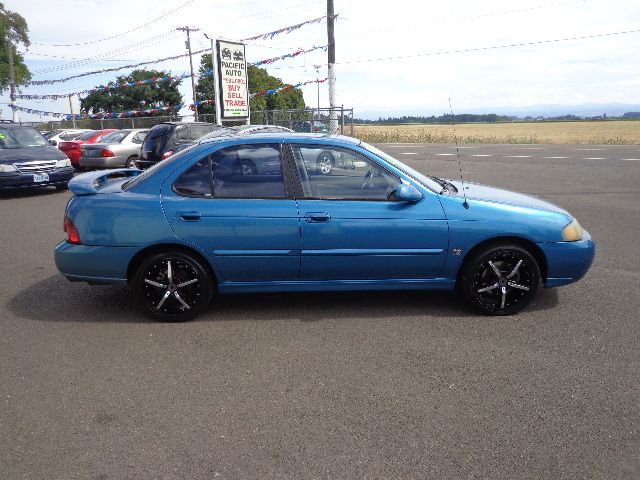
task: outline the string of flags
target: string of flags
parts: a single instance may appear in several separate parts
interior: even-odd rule
[[[70,96],[84,96],[94,92],[106,92],[123,88],[147,85],[167,81],[181,80],[190,77],[190,74],[185,74],[176,76],[153,77],[148,79],[131,82],[123,82],[119,84],[109,85],[102,85],[86,90],[64,94],[18,94],[14,97],[22,99],[45,99],[56,100],[62,98],[66,98]]]
[[[173,60],[189,56],[189,53],[169,57],[116,67],[96,70],[60,79],[44,80],[32,80],[24,84],[25,86],[44,85],[49,85],[66,82],[73,79],[93,75],[112,72],[125,69],[131,69],[146,65],[154,64],[166,61]],[[289,33],[309,24],[320,23],[327,17],[323,16],[294,25],[282,28],[277,30],[241,40],[242,41],[247,41],[263,39],[272,39],[274,36],[285,33]],[[193,55],[209,52],[209,48],[192,52]],[[338,14],[333,17],[337,18]]]
[[[76,119],[95,119],[135,117],[171,111],[178,111],[187,105],[182,104],[177,105],[157,107],[141,110],[132,110],[120,112],[101,112],[86,114],[70,114],[55,112],[50,112],[33,109],[16,105],[9,105],[12,109],[36,115],[40,115],[69,120]],[[324,77],[324,79],[312,80],[298,83],[294,85],[286,85],[274,89],[264,90],[250,94],[250,98],[268,95],[274,95],[278,93],[314,83],[323,83],[329,79]],[[207,105],[215,103],[213,99],[198,101],[193,104],[187,106],[193,110],[194,106]]]
[[[45,99],[56,100],[62,98],[66,98],[70,96],[83,96],[95,92],[105,92],[121,88],[131,87],[150,84],[170,80],[181,80],[190,77],[190,73],[177,76],[153,77],[154,78],[132,82],[125,82],[115,85],[98,86],[91,89],[63,94],[18,94],[14,97],[22,99],[34,99],[38,100]],[[295,57],[321,49],[326,51],[328,46],[324,46],[314,46],[308,49],[299,49],[292,53],[286,54],[280,56],[251,63],[249,64],[256,66],[271,64],[278,61]],[[201,76],[211,75],[214,70],[207,70]]]

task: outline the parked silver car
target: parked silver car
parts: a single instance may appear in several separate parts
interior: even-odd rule
[[[100,143],[82,145],[82,152],[79,164],[81,168],[107,168],[120,167],[133,168],[141,146],[150,129],[123,129],[111,133],[105,136]]]

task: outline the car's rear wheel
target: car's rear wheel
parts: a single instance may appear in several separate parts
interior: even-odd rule
[[[125,163],[125,168],[136,168],[135,162],[137,158],[136,156],[132,156],[128,158]]]
[[[145,259],[138,268],[134,280],[134,284],[147,310],[157,319],[163,321],[187,321],[205,310],[211,301],[213,290],[213,280],[207,268],[194,256],[179,251],[167,251],[154,254]]]
[[[486,315],[508,315],[516,313],[528,305],[534,297],[540,282],[540,268],[533,255],[525,249],[517,245],[510,244],[494,245],[488,246],[477,252],[465,262],[460,277],[460,288],[465,299],[476,310]]]
[[[330,152],[321,151],[316,160],[316,173],[324,175],[329,175],[334,167],[335,162],[333,157]]]

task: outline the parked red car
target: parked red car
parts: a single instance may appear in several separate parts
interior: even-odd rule
[[[101,141],[103,137],[109,133],[116,131],[116,129],[104,129],[102,130],[95,130],[89,131],[81,135],[74,140],[61,142],[58,144],[58,148],[66,154],[71,161],[72,165],[75,169],[79,169],[79,162],[81,155],[81,145],[89,143],[97,143]]]

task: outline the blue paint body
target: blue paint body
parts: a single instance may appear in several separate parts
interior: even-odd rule
[[[130,279],[130,266],[138,254],[156,246],[176,246],[196,252],[210,264],[221,293],[342,290],[453,289],[465,257],[477,245],[493,239],[516,239],[536,250],[540,257],[546,286],[553,287],[577,281],[586,273],[594,257],[594,243],[586,231],[580,241],[564,242],[561,230],[573,220],[570,214],[557,206],[529,196],[469,183],[464,184],[468,208],[463,205],[462,183],[452,182],[459,192],[441,192],[430,182],[413,176],[398,162],[382,158],[355,139],[317,135],[291,134],[266,134],[249,137],[233,137],[201,144],[175,156],[133,180],[141,172],[128,170],[93,172],[75,178],[68,184],[74,195],[67,207],[67,215],[78,231],[82,245],[74,245],[63,241],[56,247],[55,258],[58,269],[70,279],[101,283],[124,284]],[[291,193],[285,198],[239,199],[197,198],[180,195],[171,188],[177,177],[205,155],[226,147],[258,143],[288,145],[309,144],[345,148],[367,157],[415,189],[404,189],[412,201],[376,201],[311,199]]]

